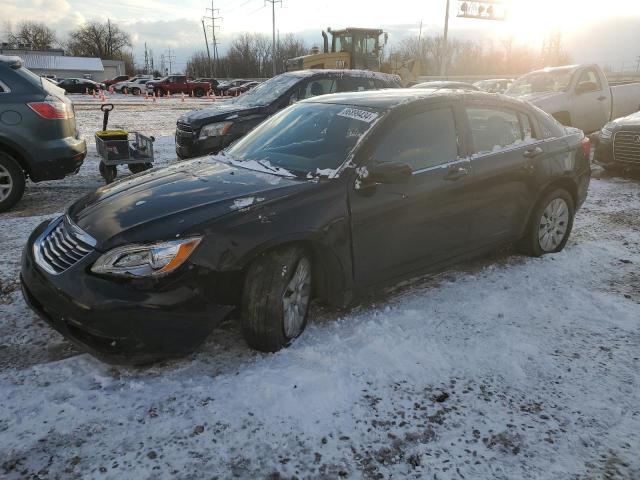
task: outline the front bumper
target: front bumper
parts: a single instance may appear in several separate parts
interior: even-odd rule
[[[48,225],[45,221],[31,235],[22,256],[21,285],[25,301],[39,316],[60,333],[82,349],[109,363],[144,363],[163,358],[181,356],[192,351],[203,342],[215,326],[234,309],[233,305],[218,305],[210,301],[211,296],[200,287],[205,282],[189,271],[174,274],[159,281],[149,280],[145,283],[103,278],[89,273],[89,268],[101,254],[95,251],[61,274],[53,275],[46,272],[35,262],[33,254],[33,242]]]
[[[177,129],[175,135],[176,153],[178,157],[183,159],[206,155],[207,154],[216,154],[230,143],[224,139],[228,136],[208,137],[203,140],[199,139],[200,130],[192,131],[188,131]]]
[[[599,138],[595,151],[594,160],[595,163],[606,168],[633,169],[640,169],[640,154],[634,155],[627,154],[622,161],[618,155],[617,157],[614,145],[615,131],[610,139],[605,139]],[[621,150],[627,152],[629,150]]]

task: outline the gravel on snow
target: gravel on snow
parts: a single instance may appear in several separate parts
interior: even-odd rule
[[[199,351],[182,360],[160,363],[148,368],[111,367],[79,352],[26,308],[18,289],[19,254],[30,231],[41,221],[60,212],[76,197],[101,184],[92,140],[90,154],[78,177],[29,186],[24,201],[0,219],[0,478],[6,478],[267,478],[378,478],[557,479],[640,479],[640,177],[613,177],[596,170],[587,202],[577,217],[572,238],[563,252],[536,260],[507,251],[380,292],[352,310],[337,312],[314,306],[310,328],[291,347],[276,354],[257,354],[247,348],[234,321],[222,324]],[[155,135],[159,167],[176,161],[173,149],[173,128],[183,105],[156,107],[116,106],[110,122]],[[77,107],[79,128],[88,140],[101,123],[99,111]]]

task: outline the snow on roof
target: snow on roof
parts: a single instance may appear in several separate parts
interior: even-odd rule
[[[103,72],[104,68],[102,62],[99,58],[91,57],[77,57],[40,54],[25,53],[21,55],[25,66],[30,69],[65,70],[73,70]]]

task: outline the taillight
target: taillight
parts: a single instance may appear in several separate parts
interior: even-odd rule
[[[584,156],[587,160],[590,160],[591,156],[591,142],[589,137],[584,137],[581,142],[581,145]]]
[[[43,102],[32,102],[27,104],[31,109],[41,117],[47,119],[70,119],[74,117],[73,110],[67,106],[67,104],[57,99],[49,97]]]

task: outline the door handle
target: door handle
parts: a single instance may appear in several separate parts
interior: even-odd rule
[[[601,96],[596,99],[599,101],[603,101],[607,99],[607,97],[605,96]]]
[[[459,179],[469,174],[469,172],[467,168],[461,167],[454,167],[449,169],[444,178],[446,180],[454,181]]]
[[[539,147],[533,147],[535,148],[528,149],[523,152],[523,156],[527,158],[533,158],[538,156],[544,153],[543,149]]]

